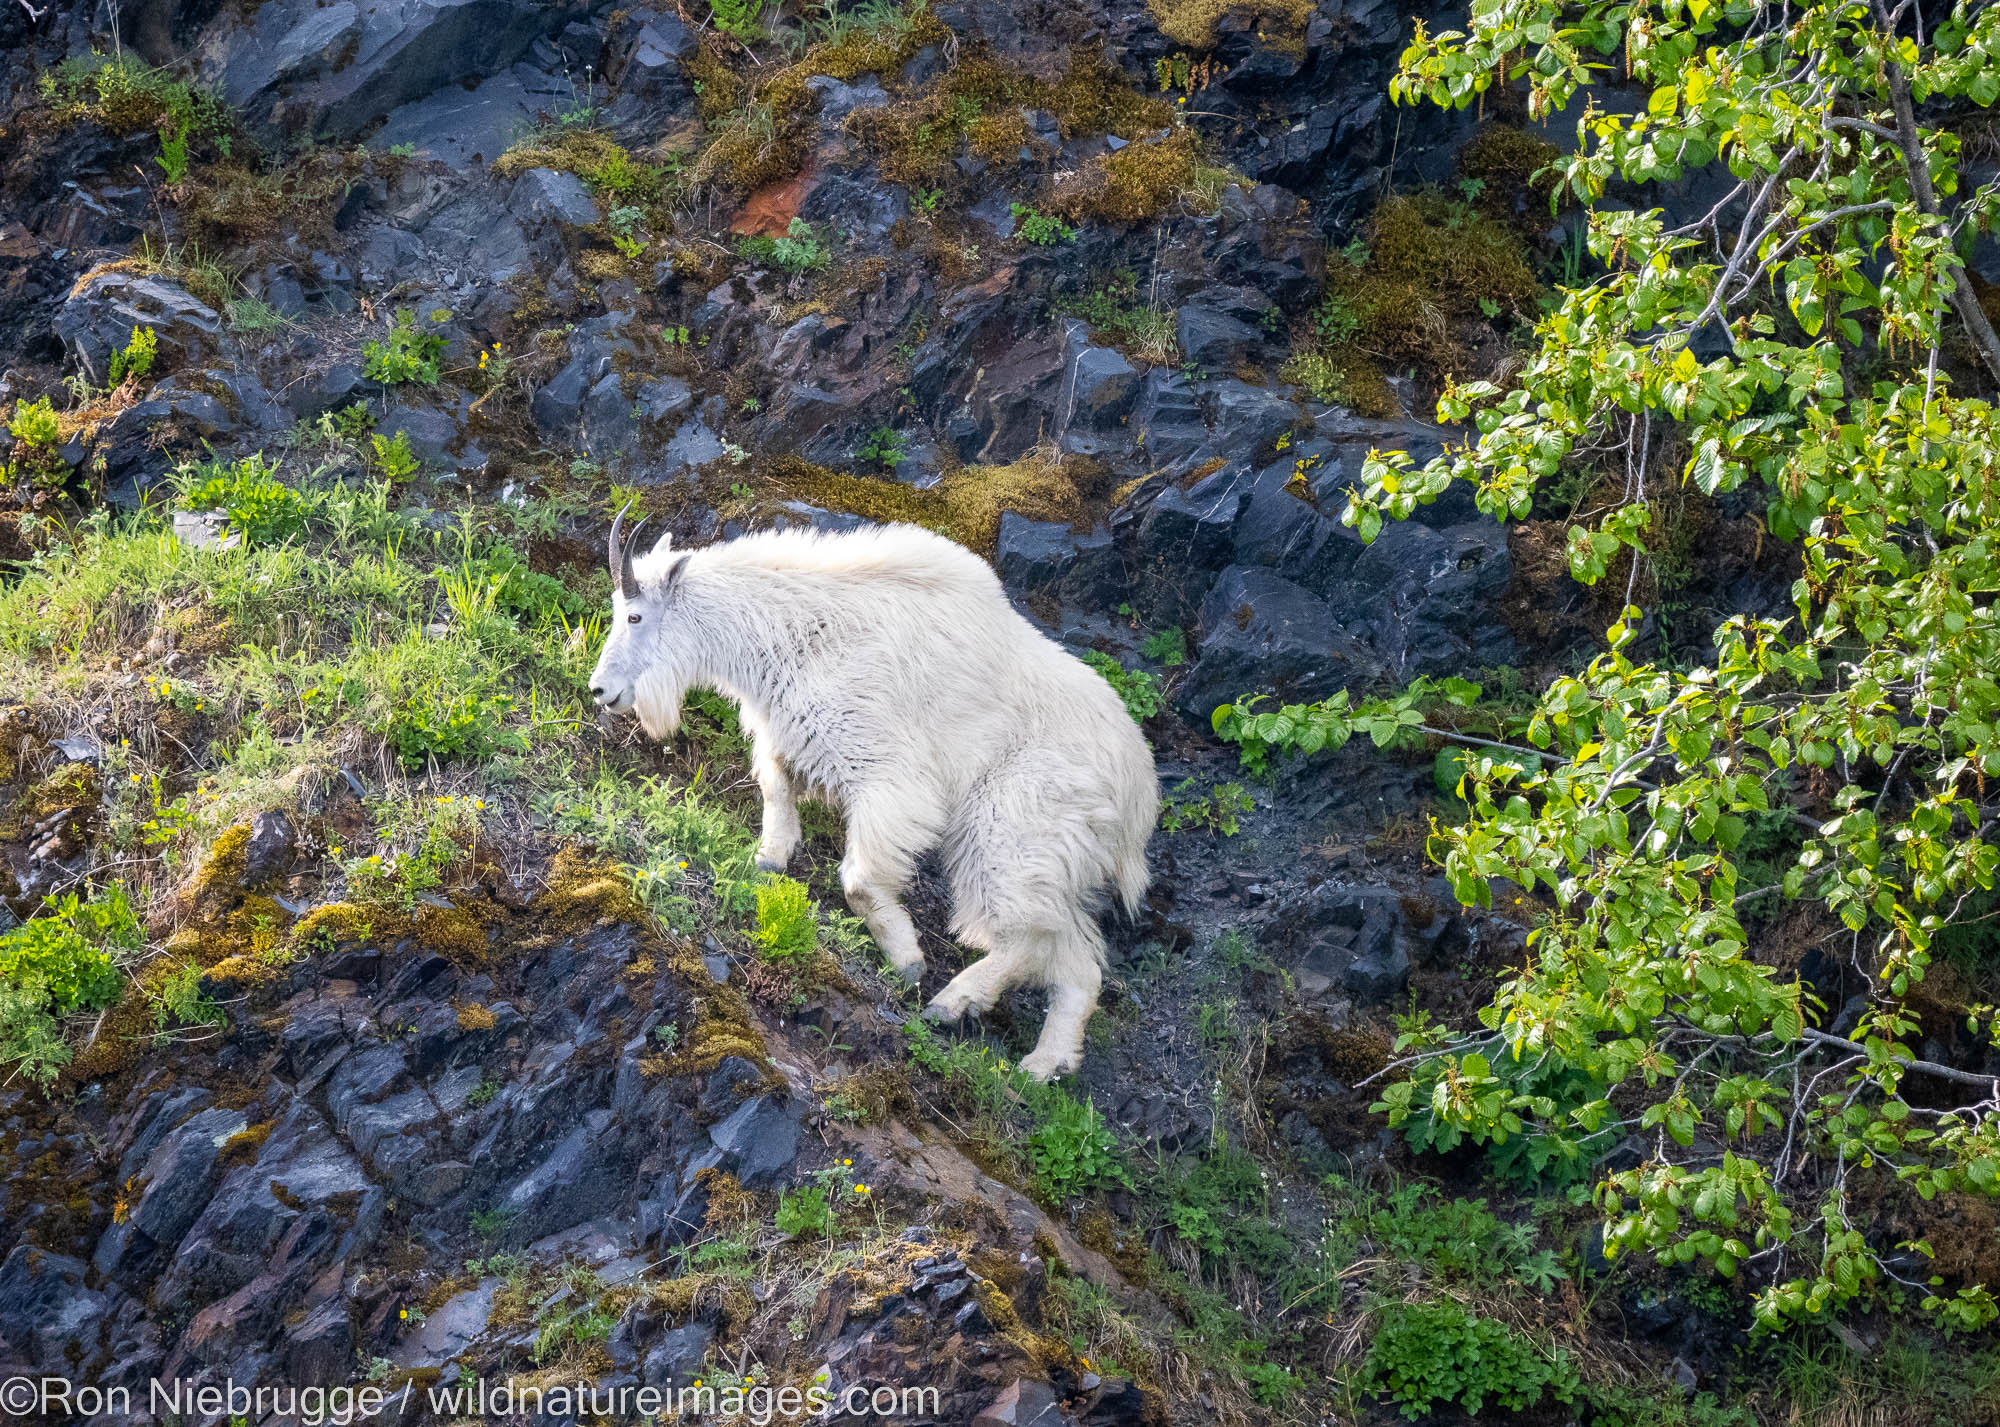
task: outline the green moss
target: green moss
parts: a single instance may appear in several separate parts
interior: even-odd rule
[[[572,126],[542,131],[508,149],[493,165],[495,173],[510,178],[535,167],[571,173],[584,180],[600,197],[620,203],[644,205],[658,201],[665,193],[667,169],[638,158],[603,131]]]
[[[793,458],[778,458],[767,471],[783,495],[886,523],[899,522],[921,525],[982,553],[990,554],[997,537],[1002,511],[1011,510],[1033,519],[1081,522],[1104,493],[1100,469],[1087,462],[1058,462],[1039,449],[1008,465],[966,467],[946,474],[938,484],[924,491],[889,480],[837,472]]]
[[[1128,145],[1114,152],[1098,156],[1059,188],[1051,203],[1056,211],[1074,220],[1093,218],[1124,222],[1151,220],[1194,191],[1202,168],[1199,142],[1192,130],[1179,127],[1162,139]]]
[[[1498,122],[1483,125],[1460,151],[1459,170],[1466,179],[1477,180],[1481,188],[1475,201],[1483,214],[1504,221],[1516,219],[1517,199],[1525,194],[1528,200],[1519,220],[1538,227],[1546,225],[1538,220],[1545,218],[1559,179],[1552,167],[1564,157],[1559,149],[1533,134]]]
[[[1310,0],[1221,0],[1147,0],[1162,35],[1195,51],[1204,51],[1216,45],[1218,24],[1231,13],[1246,14],[1254,20],[1259,36],[1279,48],[1302,55],[1304,31],[1314,9]]]
[[[1283,375],[1319,397],[1373,415],[1393,415],[1397,404],[1385,381],[1384,372],[1412,368],[1436,383],[1465,372],[1472,362],[1466,330],[1480,319],[1533,313],[1540,290],[1521,232],[1512,224],[1489,216],[1468,202],[1431,189],[1388,198],[1378,207],[1363,244],[1330,259],[1324,302],[1301,331]]]
[[[27,810],[34,818],[45,818],[69,808],[95,807],[100,793],[100,782],[95,768],[90,764],[74,762],[65,765],[28,792],[25,802]]]

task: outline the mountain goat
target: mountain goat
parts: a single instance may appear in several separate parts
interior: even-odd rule
[[[836,801],[846,820],[841,888],[894,967],[914,983],[924,968],[915,928],[900,900],[920,853],[941,849],[953,898],[952,935],[987,954],[954,978],[924,1012],[941,1023],[990,1008],[1005,989],[1026,982],[1052,990],[1045,1029],[1021,1069],[1043,1081],[1081,1066],[1083,1029],[1097,1002],[1105,944],[1095,916],[1110,889],[1131,913],[1150,881],[1144,851],[1158,812],[1157,780],[1148,746],[1107,681],[1037,631],[1010,606],[994,573],[972,552],[916,526],[894,525],[833,534],[798,531],[762,533],[692,551],[674,551],[666,534],[647,555],[633,555],[638,527],[621,543],[622,511],[609,537],[615,613],[590,689],[602,709],[633,712],[652,738],[673,736],[688,689],[707,688],[737,702],[763,799],[759,868],[782,871],[801,837],[793,780]]]

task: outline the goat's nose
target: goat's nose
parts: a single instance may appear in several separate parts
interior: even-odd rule
[[[594,700],[600,703],[604,702],[605,694],[601,686],[592,685],[590,692]]]

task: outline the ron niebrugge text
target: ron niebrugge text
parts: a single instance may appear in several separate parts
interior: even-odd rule
[[[702,1382],[676,1387],[577,1383],[517,1383],[513,1378],[465,1379],[453,1384],[299,1386],[152,1380],[144,1384],[100,1386],[54,1376],[17,1376],[0,1383],[0,1415],[60,1414],[75,1420],[128,1418],[139,1412],[156,1417],[212,1417],[220,1414],[257,1421],[273,1413],[296,1419],[305,1427],[350,1427],[389,1412],[399,1419],[419,1405],[438,1417],[507,1417],[520,1414],[637,1419],[671,1414],[685,1418],[717,1416],[746,1419],[756,1427],[763,1427],[780,1417],[833,1416],[935,1417],[942,1406],[937,1388],[850,1385],[837,1390],[820,1379],[804,1387],[731,1382],[720,1385]]]

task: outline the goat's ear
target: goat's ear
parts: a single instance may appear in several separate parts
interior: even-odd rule
[[[672,544],[672,530],[665,530],[650,552],[653,557],[659,557],[670,551]]]
[[[660,586],[659,595],[662,600],[670,598],[675,592],[690,558],[690,554],[682,554],[668,566]]]

